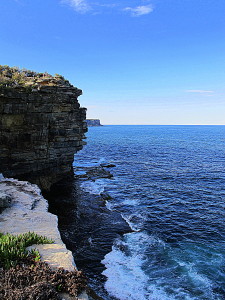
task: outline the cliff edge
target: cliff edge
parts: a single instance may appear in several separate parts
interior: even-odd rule
[[[20,70],[16,68],[11,68],[7,66],[0,66],[0,172],[6,177],[11,177],[37,184],[43,190],[48,190],[53,183],[72,173],[72,165],[75,153],[82,148],[85,143],[83,140],[85,138],[84,134],[87,130],[87,125],[85,121],[86,115],[86,109],[79,106],[78,97],[82,94],[81,90],[71,85],[68,80],[59,75],[52,76],[47,73],[38,73],[27,70]]]
[[[34,245],[30,247],[38,250],[41,256],[41,260],[48,263],[51,269],[55,269],[64,268],[65,270],[72,271],[76,270],[76,266],[71,252],[66,247],[62,241],[58,229],[58,217],[48,212],[48,202],[41,196],[41,192],[37,186],[24,181],[20,181],[12,179],[0,179],[0,191],[8,196],[11,202],[10,207],[6,208],[1,214],[0,223],[1,232],[6,233],[10,233],[16,235],[26,233],[30,231],[47,237],[53,239],[54,243],[52,244],[46,244]],[[86,293],[84,290],[77,298],[69,296],[68,294],[61,294],[61,299],[76,300],[74,299],[83,300],[87,300],[88,298]]]

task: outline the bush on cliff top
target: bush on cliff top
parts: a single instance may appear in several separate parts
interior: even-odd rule
[[[70,272],[63,269],[52,270],[46,263],[39,261],[40,256],[37,250],[27,251],[25,248],[33,244],[48,243],[52,243],[53,241],[33,233],[29,232],[27,233],[18,235],[4,234],[0,233],[0,299],[15,300],[58,300],[62,299],[58,292],[65,292],[77,299],[77,295],[86,288],[86,278],[83,273],[83,272],[75,270]]]
[[[44,85],[56,85],[58,84],[69,85],[69,81],[65,79],[62,75],[56,74],[53,76],[46,72],[42,73],[40,73],[25,69],[21,69],[17,67],[10,67],[6,65],[0,65],[0,88],[27,86],[33,86],[41,84],[41,81],[45,81]]]
[[[35,261],[39,260],[40,256],[39,251],[35,250],[28,251],[26,248],[35,244],[40,244],[53,243],[53,241],[52,240],[42,236],[40,236],[35,233],[28,232],[28,233],[17,235],[8,234],[4,234],[0,233],[0,267],[6,268],[7,269],[15,265],[22,260],[27,258],[28,256],[32,256]]]
[[[0,299],[15,300],[59,300],[64,298],[58,293],[67,293],[76,299],[79,294],[86,288],[86,279],[84,275],[81,271],[76,271],[70,272],[63,269],[52,270],[45,262],[34,262],[27,260],[26,264],[18,265],[7,270],[0,269]]]

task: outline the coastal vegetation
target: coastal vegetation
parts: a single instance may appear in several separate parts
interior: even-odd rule
[[[28,233],[16,235],[0,233],[0,267],[6,268],[7,269],[18,264],[21,260],[25,259],[30,256],[36,261],[40,259],[40,255],[38,251],[33,249],[29,251],[26,248],[35,244],[50,244],[54,242],[54,241],[43,236],[37,235],[36,233],[32,232],[28,232]]]
[[[40,255],[38,251],[34,249],[29,251],[25,248],[34,244],[53,243],[52,240],[28,231],[28,233],[18,235],[4,234],[0,233],[0,299],[14,300],[37,299],[48,299],[55,300],[62,299],[59,293],[63,292],[67,293],[76,298],[79,293],[83,291],[86,286],[86,279],[84,275],[81,271],[68,271],[61,268],[53,271],[46,263],[40,261]]]
[[[57,73],[53,76],[46,72],[40,73],[29,70],[6,66],[0,66],[1,135],[1,153],[0,172],[6,177],[17,177],[17,170],[22,174],[27,174],[27,178],[22,178],[39,185],[42,190],[48,190],[52,184],[65,176],[72,175],[71,169],[73,161],[73,155],[82,148],[84,135],[87,129],[87,125],[84,121],[86,117],[86,109],[79,106],[77,98],[83,93],[62,76]],[[16,235],[0,233],[0,299],[15,300],[30,299],[34,300],[61,299],[60,293],[66,293],[76,298],[86,287],[86,279],[83,273],[73,268],[74,263],[72,254],[65,257],[66,263],[60,261],[64,254],[61,250],[66,251],[66,247],[60,242],[48,247],[49,253],[47,258],[49,265],[42,261],[39,251],[35,249],[28,250],[27,247],[36,244],[54,243],[51,239],[29,232],[24,234]],[[21,201],[26,216],[24,222],[25,230],[29,231],[30,218],[29,214],[31,210],[45,215],[47,220],[53,220],[44,209],[39,211],[39,203],[41,208],[47,206],[41,204],[39,192],[32,188],[25,182],[7,182],[1,186],[10,186],[10,210],[3,222],[3,227],[12,214],[14,223],[16,225],[17,209],[13,200],[20,201],[20,192],[30,194],[30,189],[32,189],[32,198],[28,206]],[[53,261],[51,254],[55,254],[55,247],[60,250],[56,252],[58,264],[67,268],[52,269]],[[48,222],[46,226],[53,228],[56,235],[55,228],[58,222]],[[39,165],[38,172],[34,172],[36,163]],[[11,231],[11,224],[3,231]],[[26,164],[16,163],[24,161],[23,156],[25,156]],[[48,142],[51,135],[51,143]],[[21,222],[20,216],[17,222]],[[15,150],[16,155],[12,154]],[[12,160],[11,155],[15,156]],[[15,186],[15,192],[12,191]]]
[[[21,87],[34,88],[40,85],[48,85],[52,86],[57,85],[65,85],[70,86],[70,85],[69,81],[65,79],[62,75],[57,74],[56,73],[54,77],[47,72],[42,73],[33,71],[23,68],[21,69],[17,67],[11,67],[7,65],[0,65],[0,88],[12,88]]]

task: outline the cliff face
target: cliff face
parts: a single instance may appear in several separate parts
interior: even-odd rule
[[[77,98],[83,92],[68,83],[59,84],[53,79],[39,79],[39,81],[32,86],[7,87],[7,86],[0,87],[0,172],[6,177],[11,177],[27,181],[38,184],[41,189],[48,190],[51,185],[72,172],[72,165],[75,153],[82,148],[84,144],[84,134],[87,130],[87,125],[85,121],[86,115],[86,109],[80,107]]]

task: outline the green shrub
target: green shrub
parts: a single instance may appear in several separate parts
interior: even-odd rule
[[[34,259],[36,261],[40,259],[40,255],[38,251],[35,249],[30,250],[32,251],[28,251],[26,248],[34,244],[44,244],[49,243],[47,244],[53,243],[53,240],[47,238],[43,236],[40,236],[33,232],[28,232],[28,233],[17,235],[8,234],[4,234],[0,233],[0,266],[1,266],[7,269],[11,267],[11,266],[15,266],[18,262],[28,257],[28,256],[32,256]]]
[[[48,78],[50,83],[57,84],[64,84],[68,85],[69,82],[61,75],[57,74],[55,74],[55,76],[50,75],[48,72],[40,73],[25,69],[25,68],[21,69],[17,67],[10,67],[6,65],[0,65],[0,88],[11,88],[18,87],[18,88],[22,87],[26,87],[26,84],[33,85],[31,84],[36,82],[36,79],[39,80],[43,79]]]

